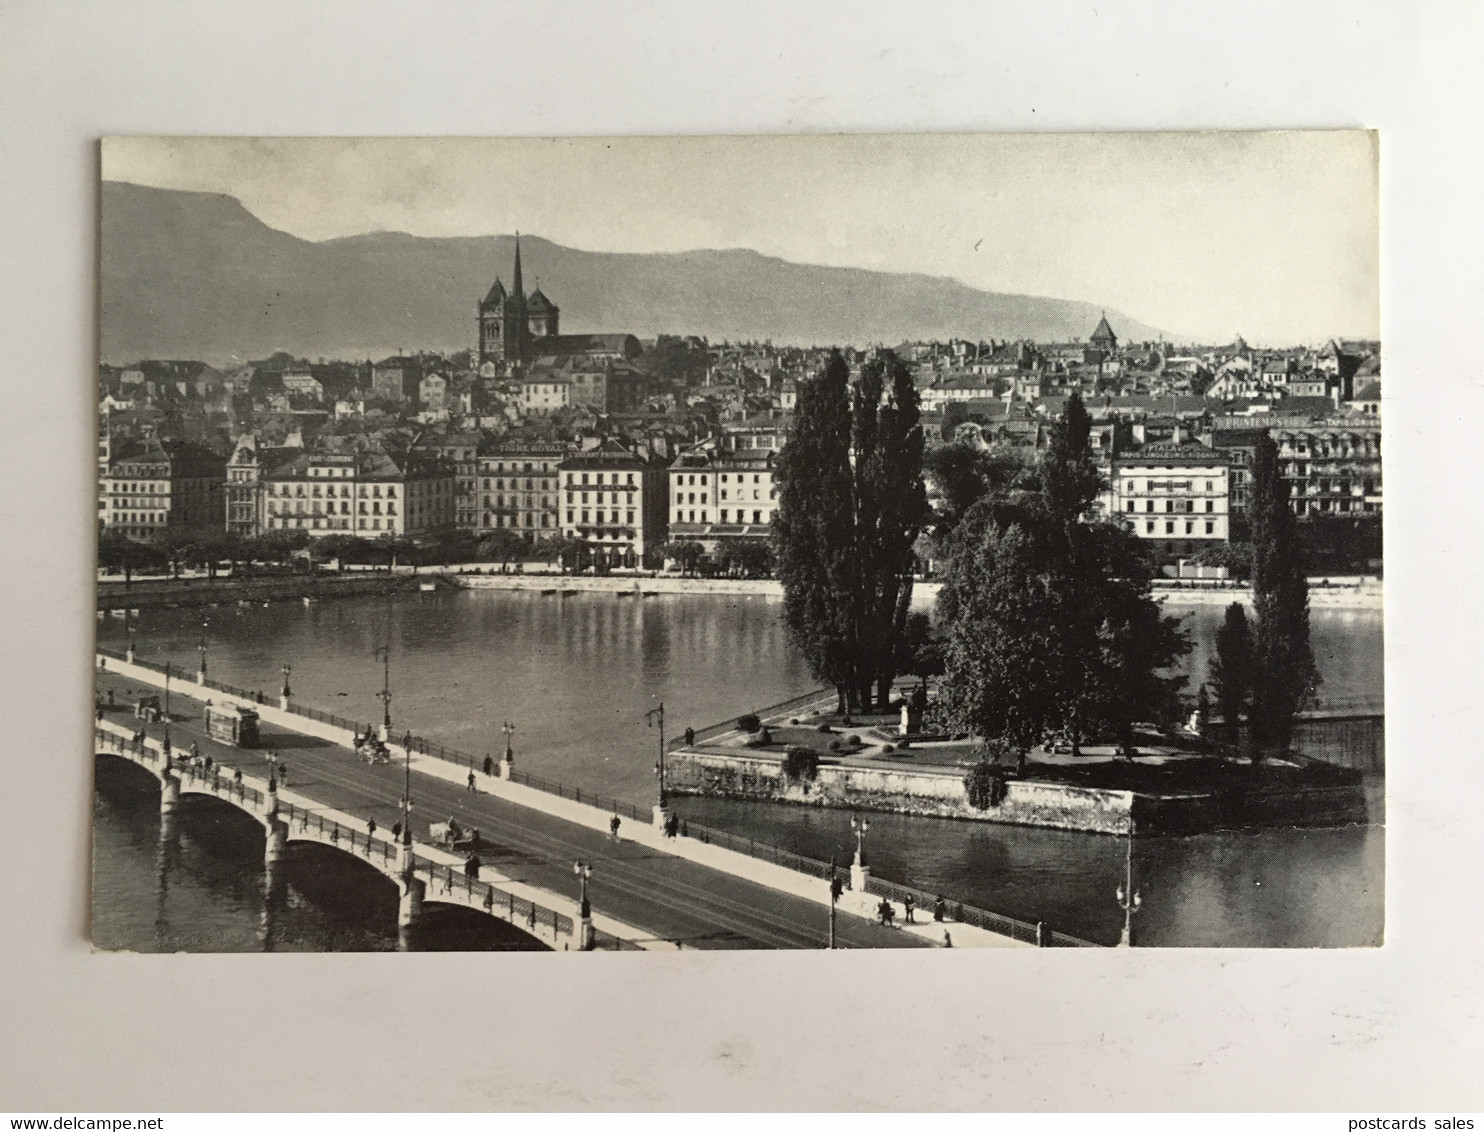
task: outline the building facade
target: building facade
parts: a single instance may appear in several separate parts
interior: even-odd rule
[[[1382,511],[1381,421],[1372,417],[1314,422],[1308,426],[1274,428],[1271,434],[1278,447],[1281,473],[1289,485],[1291,506],[1297,516],[1336,515],[1353,517],[1378,514]]]
[[[561,442],[506,438],[488,447],[478,458],[479,494],[479,529],[484,532],[512,528],[531,541],[556,535],[561,527],[559,516],[559,466],[571,453],[571,447]]]
[[[226,480],[226,459],[208,449],[188,442],[152,438],[133,442],[113,442],[106,473],[99,478],[98,518],[101,529],[141,542],[156,542],[168,533],[219,534],[223,532],[223,490]]]
[[[1230,541],[1229,513],[1230,461],[1226,452],[1196,443],[1151,444],[1131,453],[1114,455],[1110,462],[1109,488],[1103,499],[1105,509],[1150,545],[1158,561],[1166,563]]]
[[[663,465],[640,456],[609,438],[593,450],[569,455],[561,464],[561,535],[586,541],[598,561],[609,566],[633,566],[641,563],[647,550],[658,548],[666,540],[667,514],[665,498],[666,470]]]
[[[455,479],[452,466],[433,454],[417,451],[394,452],[377,447],[355,452],[305,452],[264,475],[265,526],[269,530],[303,530],[313,537],[348,535],[369,538],[418,537],[444,532],[454,526]]]

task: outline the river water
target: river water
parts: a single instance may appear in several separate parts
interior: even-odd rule
[[[810,691],[816,685],[786,639],[779,600],[762,596],[573,594],[565,596],[478,590],[300,603],[143,611],[133,622],[140,657],[195,671],[203,623],[212,678],[274,695],[287,662],[296,699],[357,720],[380,720],[382,669],[374,650],[390,643],[393,726],[474,754],[503,750],[502,722],[512,722],[518,769],[633,802],[652,801],[659,734],[645,722],[645,711],[664,702],[669,736]],[[260,833],[183,805],[178,836],[161,842],[154,789],[142,772],[101,759],[95,800],[95,943],[135,950],[375,949],[396,947],[394,894],[355,888],[380,883],[357,874],[327,881],[328,861],[292,858],[281,893],[263,896]],[[1373,784],[1373,825],[1329,830],[1275,830],[1135,841],[1132,866],[1144,902],[1134,925],[1139,944],[1179,946],[1367,946],[1382,936],[1384,835],[1379,776]],[[879,874],[1100,941],[1115,940],[1123,920],[1113,895],[1125,872],[1127,844],[1118,838],[925,818],[873,815],[867,838]],[[853,844],[846,812],[686,797],[676,803],[684,816],[814,856],[848,861]],[[1382,694],[1383,632],[1380,611],[1314,610],[1311,629],[1328,699],[1345,700]],[[509,946],[467,922],[449,922],[427,930],[414,945],[432,949]],[[1186,668],[1202,674],[1223,610],[1214,606],[1181,610],[1195,646]],[[110,617],[98,624],[100,644],[122,647],[126,622]],[[1327,736],[1310,749],[1326,755]]]

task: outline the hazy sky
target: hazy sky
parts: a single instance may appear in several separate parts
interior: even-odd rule
[[[1226,342],[1239,332],[1256,345],[1322,341],[1332,336],[1380,337],[1376,136],[1360,131],[1260,133],[822,136],[538,139],[121,138],[103,144],[104,178],[233,195],[266,224],[314,240],[384,229],[439,236],[529,232],[577,249],[644,252],[743,247],[795,261],[950,276],[982,289],[1077,299],[1110,306],[1177,335]]]

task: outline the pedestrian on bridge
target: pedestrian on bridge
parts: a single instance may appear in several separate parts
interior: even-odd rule
[[[889,900],[883,898],[878,907],[878,916],[883,926],[892,926],[895,918],[895,911]]]
[[[377,824],[375,821],[374,817],[368,818],[367,827],[368,837],[374,837],[377,830]]]
[[[200,759],[200,750],[198,742],[193,740],[190,747],[190,755],[193,762]]]
[[[946,916],[946,902],[944,896],[939,894],[936,899],[934,905],[934,920],[937,922],[943,922]]]
[[[399,841],[402,833],[402,826],[400,820],[394,824],[391,831],[393,841]]]
[[[476,779],[475,772],[471,769],[468,774],[467,781],[467,791],[473,793],[477,792],[476,785]]]
[[[493,757],[487,754],[484,759],[482,767],[484,775],[489,776],[493,773],[494,762]]]
[[[287,775],[287,768],[286,763],[280,763],[278,767],[280,785],[286,785]]]
[[[904,921],[907,923],[915,923],[914,914],[915,902],[913,897],[909,892],[904,899]]]
[[[243,777],[241,768],[239,767],[234,770],[234,782],[239,785],[242,783]]]
[[[612,817],[609,824],[611,838],[616,841],[619,840],[619,831],[621,824],[621,818],[615,813]]]

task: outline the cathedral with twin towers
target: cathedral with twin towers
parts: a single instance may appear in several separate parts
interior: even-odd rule
[[[538,288],[528,294],[524,291],[520,236],[516,233],[512,285],[508,292],[498,276],[483,300],[478,305],[479,365],[501,367],[514,372],[526,372],[537,366],[584,360],[596,362],[633,359],[643,350],[637,338],[631,334],[564,335],[560,333],[560,308]]]

